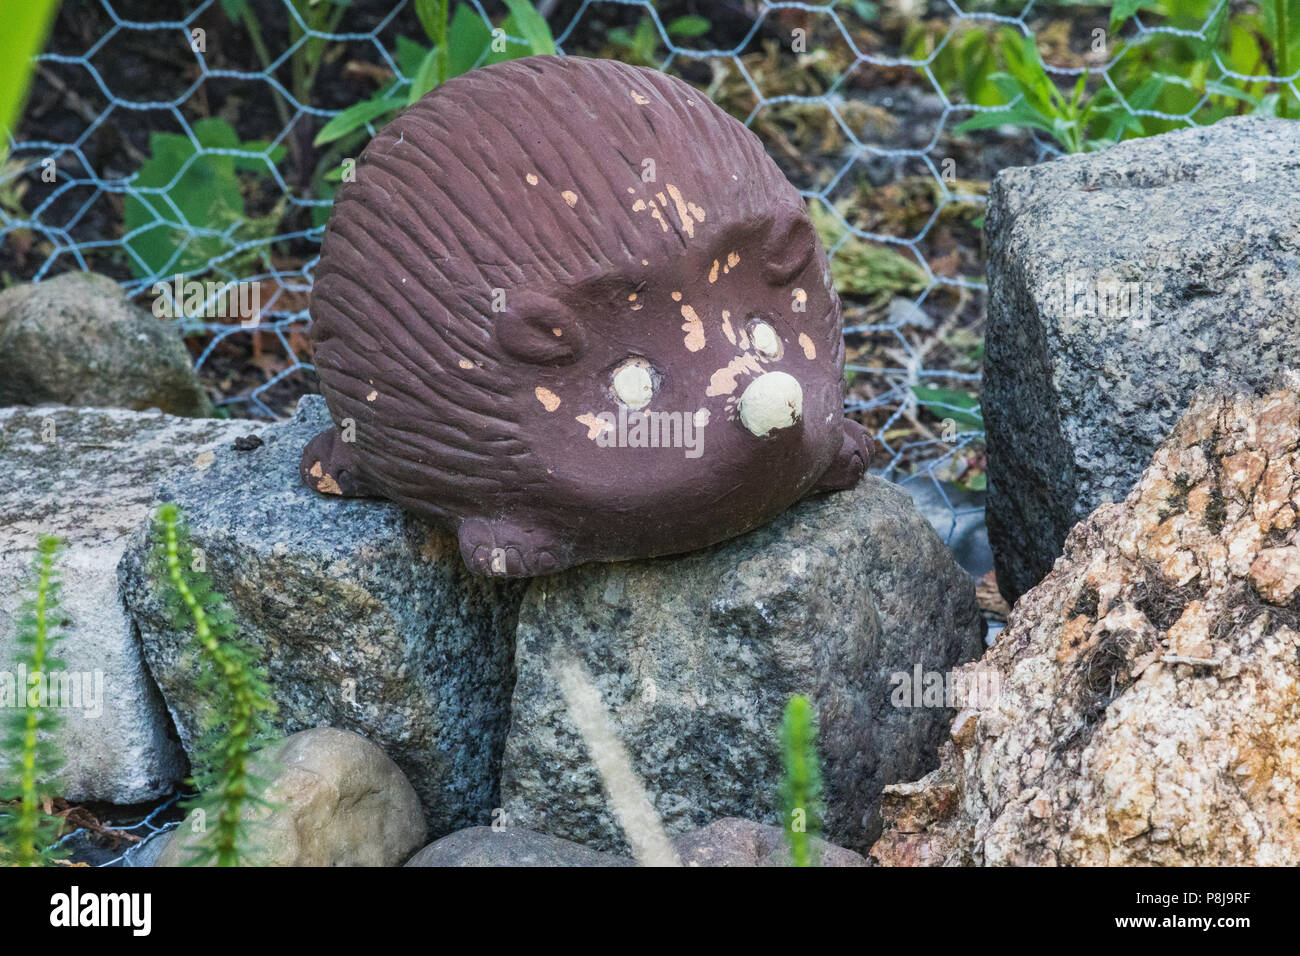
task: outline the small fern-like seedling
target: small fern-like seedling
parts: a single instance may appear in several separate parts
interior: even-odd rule
[[[154,573],[163,582],[174,627],[182,631],[191,630],[203,661],[196,686],[207,701],[202,735],[195,749],[194,784],[201,795],[186,808],[201,811],[205,825],[211,822],[211,829],[185,862],[198,865],[238,866],[248,858],[250,824],[241,816],[246,807],[269,806],[258,795],[265,783],[252,774],[253,758],[259,742],[270,730],[268,717],[276,711],[265,670],[238,639],[233,614],[223,595],[213,590],[211,579],[195,554],[179,509],[172,503],[158,508],[154,524]]]
[[[49,736],[62,724],[62,716],[47,695],[49,672],[64,665],[52,655],[59,636],[54,629],[58,619],[59,583],[56,562],[62,544],[48,535],[39,540],[30,593],[21,606],[16,638],[20,653],[16,665],[32,686],[16,685],[13,711],[5,715],[2,746],[13,762],[11,769],[17,779],[0,796],[14,805],[13,811],[0,816],[0,851],[12,866],[38,866],[59,856],[54,847],[63,823],[41,809],[53,795],[51,790],[61,768],[61,759]]]
[[[784,772],[779,791],[779,803],[793,865],[802,867],[817,866],[817,837],[821,834],[823,817],[822,784],[817,746],[817,729],[812,705],[804,695],[794,695],[789,701],[785,710],[781,731]]]

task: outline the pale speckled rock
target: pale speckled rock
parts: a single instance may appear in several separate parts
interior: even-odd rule
[[[590,671],[614,727],[671,834],[734,815],[776,823],[775,794],[780,774],[777,739],[783,708],[791,693],[809,694],[818,710],[831,840],[851,848],[867,846],[879,830],[878,797],[882,786],[930,768],[950,710],[892,707],[890,675],[895,672],[943,671],[978,654],[983,633],[972,582],[902,490],[869,475],[852,491],[805,500],[765,527],[713,548],[665,560],[588,566],[531,582],[518,621],[513,715],[503,768],[502,795],[510,822],[603,849],[626,850],[622,833],[607,807],[601,781],[567,713],[550,668],[556,652],[570,653]]]
[[[255,772],[267,783],[260,795],[271,807],[246,807],[241,816],[250,823],[247,866],[399,866],[423,842],[425,827],[419,801],[409,781],[379,747],[357,734],[330,728],[317,728],[292,735],[260,752]],[[192,815],[175,830],[153,865],[163,867],[184,865],[204,838]]]
[[[683,865],[697,867],[752,867],[789,866],[792,857],[782,828],[738,818],[724,818],[701,828],[678,836],[673,842]],[[868,862],[860,854],[816,839],[817,866],[830,868],[869,866]]]
[[[1259,397],[1197,399],[1124,502],[1104,505],[1072,531],[1054,571],[1016,605],[1008,627],[979,665],[1001,675],[995,705],[958,714],[940,768],[920,782],[886,794],[886,831],[872,852],[884,864],[1295,865],[1300,863],[1300,614],[1287,583],[1300,576],[1296,539],[1300,509],[1300,394],[1284,389]]]
[[[69,709],[58,741],[66,763],[61,794],[72,800],[94,800],[125,804],[150,800],[170,791],[189,771],[161,698],[142,661],[140,642],[118,595],[117,564],[131,535],[150,514],[155,484],[173,470],[195,475],[216,449],[262,427],[256,423],[179,418],[153,412],[49,406],[0,408],[0,540],[0,671],[13,672],[16,614],[28,581],[38,538],[46,532],[62,538],[68,546],[58,560],[62,577],[61,632],[66,636],[57,649],[69,673],[103,676],[103,715],[91,718],[86,708]]]
[[[182,416],[210,416],[213,407],[200,384],[177,328],[130,303],[114,280],[92,273],[67,273],[39,283],[13,287],[0,294],[0,405],[58,403],[80,406],[120,407],[135,410],[157,409]]]
[[[477,827],[450,834],[422,849],[405,865],[413,867],[569,867],[577,866],[622,867],[636,865],[631,858],[595,850],[577,843],[513,825],[496,830],[490,827]],[[790,856],[782,829],[736,818],[726,818],[676,837],[672,843],[684,867],[748,867],[789,866]],[[871,865],[857,853],[817,840],[820,867],[857,867]]]
[[[298,478],[298,461],[305,443],[328,423],[328,412],[318,395],[301,400],[294,420],[262,430],[263,446],[244,451],[221,449],[205,472],[182,475],[161,485],[159,494],[184,508],[194,545],[203,549],[215,587],[230,599],[242,638],[266,664],[279,710],[276,727],[285,734],[319,725],[356,731],[379,745],[406,773],[419,795],[433,836],[488,820],[496,805],[501,750],[509,717],[514,625],[523,584],[484,579],[466,571],[454,541],[387,503],[334,498],[310,492]],[[190,637],[171,630],[159,590],[143,571],[149,537],[142,527],[121,563],[123,595],[142,636],[146,658],[187,749],[193,745],[205,703],[195,689],[197,661]]]
[[[458,831],[445,836],[423,848],[406,863],[407,867],[623,867],[636,865],[632,859],[592,849],[574,842],[520,827],[511,826],[495,829],[488,825]]]
[[[1300,365],[1300,125],[1293,121],[1243,117],[1128,142],[1103,151],[1000,172],[990,192],[987,217],[989,301],[983,402],[989,449],[988,523],[1001,591],[1011,601],[1048,573],[1070,528],[1102,503],[1122,500],[1199,387],[1266,388],[1277,384],[1281,369]],[[1067,282],[1087,288],[1107,279],[1136,284],[1139,306],[1105,308],[1080,294],[1069,308]]]

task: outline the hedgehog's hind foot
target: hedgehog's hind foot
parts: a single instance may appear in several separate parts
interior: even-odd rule
[[[874,445],[869,433],[861,424],[846,418],[843,423],[843,438],[840,452],[813,489],[813,493],[846,490],[855,487],[865,473]]]
[[[344,442],[337,427],[331,426],[312,439],[305,448],[299,466],[300,477],[305,485],[318,493],[335,495],[343,497],[366,497],[368,493],[361,480],[354,447],[349,442]]]
[[[461,523],[457,534],[463,560],[472,571],[486,576],[518,578],[545,574],[562,569],[559,556],[561,552],[549,530],[536,525],[528,526],[507,520],[491,521],[480,518],[466,518]]]

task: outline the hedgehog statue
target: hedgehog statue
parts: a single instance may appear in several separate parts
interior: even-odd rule
[[[335,425],[309,442],[301,462],[302,481],[319,493],[385,498],[456,533],[465,564],[481,574],[516,577],[553,572],[586,562],[659,556],[708,546],[755,528],[810,493],[853,487],[865,471],[871,444],[865,429],[844,417],[844,352],[840,311],[826,257],[799,197],[752,133],[687,84],[656,71],[607,60],[537,56],[476,69],[436,88],[384,128],[361,154],[353,181],[343,184],[325,233],[311,307],[316,369]]]

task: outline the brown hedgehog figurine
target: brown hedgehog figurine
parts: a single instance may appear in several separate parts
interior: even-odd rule
[[[659,72],[607,60],[537,56],[478,69],[439,86],[379,132],[360,157],[354,181],[342,186],[323,243],[311,308],[316,367],[335,426],[309,442],[301,462],[302,481],[320,493],[382,497],[456,532],[466,565],[484,575],[523,576],[552,572],[585,562],[650,557],[700,548],[749,531],[811,492],[851,488],[864,472],[871,445],[865,429],[843,416],[844,356],[840,310],[825,256],[801,200],[752,133],[691,87]]]

